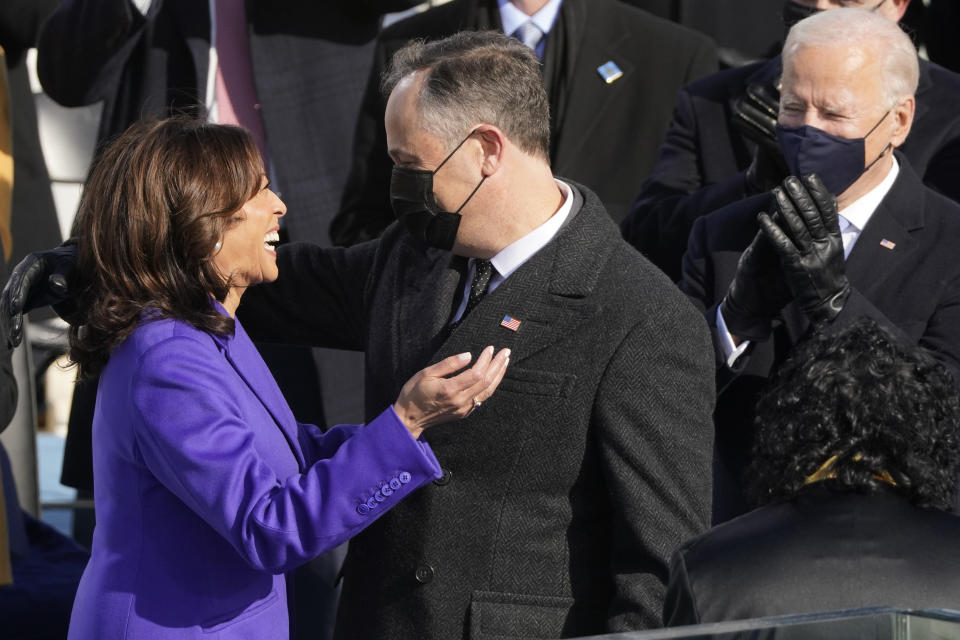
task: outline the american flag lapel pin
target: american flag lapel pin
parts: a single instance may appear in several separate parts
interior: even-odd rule
[[[499,325],[512,331],[517,332],[521,324],[521,321],[508,315],[504,316]]]
[[[885,238],[880,241],[880,246],[881,246],[889,250],[893,250],[897,244]]]

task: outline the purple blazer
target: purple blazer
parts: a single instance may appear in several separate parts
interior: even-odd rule
[[[284,572],[349,539],[414,490],[440,475],[440,467],[428,444],[414,440],[390,408],[366,426],[342,425],[321,433],[316,427],[297,423],[260,355],[238,322],[234,336],[216,337],[174,320],[144,321],[113,354],[100,379],[93,430],[96,519],[91,557],[79,586],[68,631],[70,640],[205,638],[262,640],[289,637]]]

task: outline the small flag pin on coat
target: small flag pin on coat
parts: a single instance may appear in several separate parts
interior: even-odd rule
[[[597,70],[603,80],[608,84],[610,84],[622,77],[623,73],[616,63],[611,60],[598,67]]]
[[[885,248],[889,250],[893,250],[897,244],[885,238],[880,241],[880,245]]]
[[[500,324],[502,326],[512,331],[516,332],[519,328],[521,324],[521,321],[515,318],[508,316],[504,316]]]

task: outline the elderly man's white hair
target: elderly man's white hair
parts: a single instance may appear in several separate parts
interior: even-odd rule
[[[839,8],[820,12],[802,20],[792,27],[784,44],[782,57],[785,68],[789,63],[792,56],[800,47],[852,45],[868,49],[871,55],[880,59],[883,73],[883,85],[888,107],[892,107],[902,98],[915,95],[919,76],[918,57],[914,45],[898,24],[876,13],[864,9],[848,8]]]

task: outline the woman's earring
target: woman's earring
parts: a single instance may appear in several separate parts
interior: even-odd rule
[[[215,243],[214,250],[215,248],[215,252],[219,252],[221,250],[222,246],[222,242],[219,240]]]

